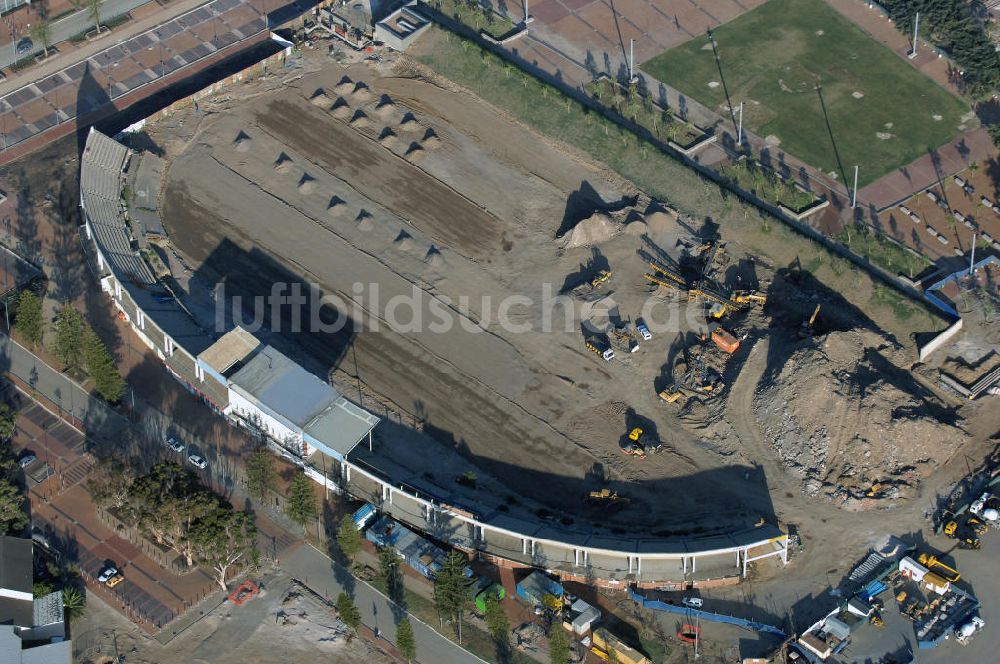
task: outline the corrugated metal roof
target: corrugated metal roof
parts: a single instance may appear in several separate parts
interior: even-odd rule
[[[198,360],[220,374],[224,374],[237,363],[243,361],[263,344],[255,336],[244,328],[238,326],[224,335],[208,348],[198,355]]]
[[[267,410],[286,419],[301,429],[335,402],[338,396],[333,387],[307,371],[271,346],[265,346],[249,362],[230,378],[231,385],[245,397]]]
[[[304,428],[304,433],[314,441],[329,448],[329,450],[344,457],[379,423],[379,418],[350,402],[341,395],[329,406],[312,419]]]

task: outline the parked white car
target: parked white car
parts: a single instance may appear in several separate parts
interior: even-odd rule
[[[181,454],[184,450],[184,444],[175,437],[171,436],[166,439],[166,445],[172,450]]]
[[[114,566],[109,566],[104,569],[100,574],[97,580],[101,583],[105,583],[112,578],[118,574],[118,570]]]
[[[636,324],[636,328],[639,333],[643,339],[647,341],[652,339],[652,335],[647,327],[644,322],[640,320]]]
[[[704,600],[700,598],[694,597],[683,597],[682,600],[682,604],[690,608],[696,608],[700,609],[704,604]]]
[[[188,457],[188,461],[193,465],[200,469],[205,469],[207,466],[207,461],[202,457],[196,454],[190,454]]]

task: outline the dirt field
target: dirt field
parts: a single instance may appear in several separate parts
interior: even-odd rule
[[[124,656],[124,661],[146,664],[173,662],[232,664],[251,661],[257,664],[277,664],[321,659],[346,664],[387,664],[394,660],[357,637],[348,641],[340,630],[335,614],[282,574],[268,579],[266,591],[240,608],[226,603],[211,611],[179,636],[164,644],[147,636],[99,599],[88,597],[87,612],[81,622],[74,624],[74,661],[84,664],[111,664],[116,654]]]
[[[497,114],[493,108],[442,80],[399,75],[395,70],[356,65],[312,71],[283,88],[271,81],[188,114],[149,127],[150,138],[169,158],[164,221],[172,241],[194,270],[191,288],[205,290],[224,280],[227,297],[246,296],[268,295],[274,282],[316,282],[325,293],[342,297],[341,313],[322,312],[322,320],[349,320],[341,331],[290,333],[293,317],[283,310],[268,321],[286,350],[319,371],[332,370],[333,382],[351,396],[361,383],[367,405],[388,404],[429,435],[384,442],[380,452],[449,495],[457,464],[441,445],[500,481],[494,500],[537,500],[564,513],[603,519],[581,507],[586,492],[608,483],[633,500],[615,516],[615,524],[648,528],[653,520],[663,532],[712,532],[753,523],[761,516],[797,522],[809,537],[826,538],[812,524],[849,518],[837,508],[869,509],[880,504],[863,496],[876,473],[900,475],[890,500],[918,495],[928,474],[949,463],[963,443],[921,451],[908,447],[911,430],[891,423],[897,399],[921,408],[941,398],[902,374],[909,356],[868,317],[814,277],[817,266],[778,268],[725,237],[725,229],[672,217],[615,174]],[[645,280],[641,249],[684,258],[684,245],[721,232],[725,250],[715,277],[730,288],[759,288],[769,294],[769,307],[726,320],[744,343],[731,359],[705,345],[707,362],[718,369],[725,386],[714,399],[692,398],[682,407],[666,404],[656,396],[676,375],[685,345],[700,346],[693,334],[705,329],[704,305],[688,305]],[[642,317],[656,329],[633,355],[615,343],[616,359],[608,364],[584,347],[585,321],[593,319],[603,341],[609,320]],[[620,452],[631,426],[641,426],[661,439],[666,451],[641,460]],[[834,440],[823,458],[790,461],[789,447],[808,448],[819,430]],[[546,332],[546,290],[576,312],[567,327],[560,307]],[[872,375],[832,393],[828,386],[845,372],[867,370]],[[814,336],[798,334],[818,302],[824,307]],[[603,268],[615,272],[611,282],[594,294],[587,284]],[[992,426],[978,410],[971,428],[977,443]],[[789,418],[789,409],[772,406],[787,402],[797,419],[780,442],[773,432]],[[808,410],[793,400],[800,387],[813,390]],[[844,461],[865,453],[864,444],[875,450],[857,468]],[[886,424],[867,436],[853,436],[870,421]],[[391,306],[393,298],[414,293],[415,305]],[[928,432],[946,426],[931,407]],[[503,299],[515,295],[528,298],[503,312]],[[785,388],[785,365],[799,367]],[[450,317],[455,323],[446,331],[433,325]],[[824,500],[802,502],[804,490]],[[606,310],[584,313],[596,301]]]

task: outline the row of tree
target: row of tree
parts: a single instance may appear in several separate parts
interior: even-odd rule
[[[301,472],[295,476],[290,484],[285,508],[285,512],[297,525],[304,526],[317,518],[319,508],[315,490],[316,484]],[[250,457],[245,468],[245,484],[250,495],[262,502],[276,487],[278,476],[273,455],[265,448],[258,448]]]
[[[911,34],[916,13],[920,12],[920,33],[932,43],[947,52],[951,58],[962,72],[962,79],[965,89],[974,96],[985,96],[992,93],[1000,83],[1000,57],[984,27],[983,21],[973,13],[973,4],[963,0],[878,0],[886,9],[898,28],[906,34]]]
[[[52,350],[64,365],[67,371],[78,373],[83,372],[91,378],[98,393],[106,400],[113,403],[119,401],[124,393],[125,383],[116,366],[113,357],[103,342],[75,308],[66,305],[59,310],[52,324],[54,343]],[[33,348],[42,347],[46,327],[41,298],[30,290],[24,290],[18,298],[14,327],[25,341]]]
[[[234,510],[231,504],[201,484],[194,474],[172,461],[160,461],[146,474],[137,476],[122,461],[106,460],[100,464],[86,484],[96,505],[112,511],[119,519],[135,527],[159,544],[170,548],[182,556],[187,565],[201,564],[213,570],[221,588],[226,590],[226,581],[230,569],[255,566],[257,562],[256,531],[253,516],[247,512]]]
[[[6,404],[0,404],[0,535],[20,534],[28,524],[29,519],[24,508],[25,498],[18,483],[19,474],[17,460],[10,442],[15,429],[16,413]]]

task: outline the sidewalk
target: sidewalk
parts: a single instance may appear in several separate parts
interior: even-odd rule
[[[0,96],[4,95],[32,82],[41,80],[87,58],[91,57],[110,46],[133,37],[185,12],[207,3],[208,0],[175,0],[158,12],[144,19],[130,22],[111,31],[104,32],[102,36],[86,43],[77,48],[70,48],[48,58],[39,64],[12,74],[8,73],[7,79],[0,84]],[[53,46],[61,45],[60,42],[80,32],[80,29],[62,36],[56,34],[57,25],[53,25]],[[0,59],[4,66],[10,64],[11,54],[8,50]],[[128,0],[136,7],[147,4],[149,0]],[[76,19],[76,14],[63,20]],[[270,0],[269,5],[276,1]]]
[[[16,37],[9,47],[0,49],[0,67],[6,67],[17,61],[33,55],[42,53],[43,45],[31,37],[28,25],[38,20],[37,16],[33,18],[22,10],[24,18],[18,17],[27,22],[15,32]],[[85,8],[50,23],[51,37],[50,52],[52,47],[94,27],[89,11]],[[126,13],[151,1],[149,0],[105,0],[101,7],[101,20],[106,21]],[[34,45],[30,53],[16,54],[16,45],[24,36],[33,39]],[[6,31],[7,37],[11,33]]]

